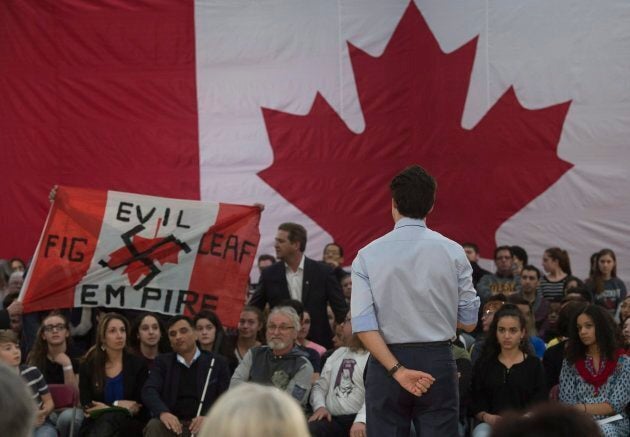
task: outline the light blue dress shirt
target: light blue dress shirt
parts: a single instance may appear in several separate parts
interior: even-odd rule
[[[352,265],[352,285],[351,308],[353,332],[379,330],[387,344],[444,341],[455,337],[457,323],[476,324],[480,302],[472,283],[472,268],[461,246],[436,232],[429,230],[423,220],[403,217],[396,224],[393,230],[360,250]]]

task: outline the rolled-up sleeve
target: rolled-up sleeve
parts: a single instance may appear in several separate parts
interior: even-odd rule
[[[475,324],[477,323],[480,300],[473,285],[472,278],[472,268],[466,257],[464,250],[456,260],[458,276],[458,314],[457,318],[460,323],[467,325]]]
[[[352,328],[354,333],[369,331],[375,331],[379,329],[375,311],[373,295],[364,261],[359,253],[353,262],[351,275],[352,279],[351,313],[352,317]]]

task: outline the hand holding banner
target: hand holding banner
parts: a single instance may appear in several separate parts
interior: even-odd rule
[[[260,238],[259,229],[260,207],[163,198],[111,191],[63,187],[58,189],[22,291],[25,312],[80,306],[99,306],[147,310],[170,314],[193,314],[203,309],[215,310],[227,326],[235,326],[246,295],[249,274]]]

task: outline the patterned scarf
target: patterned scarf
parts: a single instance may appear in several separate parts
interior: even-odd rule
[[[625,353],[620,349],[615,352],[613,360],[606,360],[602,358],[598,372],[592,371],[592,360],[589,356],[588,360],[590,365],[587,367],[587,358],[578,359],[575,364],[576,369],[584,381],[593,386],[595,397],[599,394],[600,387],[605,384],[610,376],[615,370],[619,357]]]

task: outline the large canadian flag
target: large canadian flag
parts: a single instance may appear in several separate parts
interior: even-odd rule
[[[21,293],[25,312],[84,306],[142,309],[171,315],[182,314],[193,315],[204,309],[216,311],[227,326],[236,326],[248,289],[248,278],[260,236],[258,229],[260,211],[259,207],[183,200],[62,186],[58,189]]]
[[[347,265],[360,247],[391,228],[387,182],[399,170],[415,162],[427,168],[438,180],[437,205],[428,219],[429,226],[458,241],[476,241],[487,259],[497,244],[520,244],[538,266],[545,247],[557,246],[568,249],[576,275],[587,275],[589,254],[608,246],[618,253],[620,276],[630,277],[630,146],[630,9],[624,0],[556,2],[486,1],[277,0],[113,1],[1,1],[0,5],[0,143],[3,151],[2,242],[0,256],[31,257],[44,222],[50,186],[60,184],[179,198],[267,205],[261,220],[261,252],[271,252],[276,226],[283,221],[301,222],[309,231],[308,255],[319,259],[324,243],[335,240],[345,247]]]

